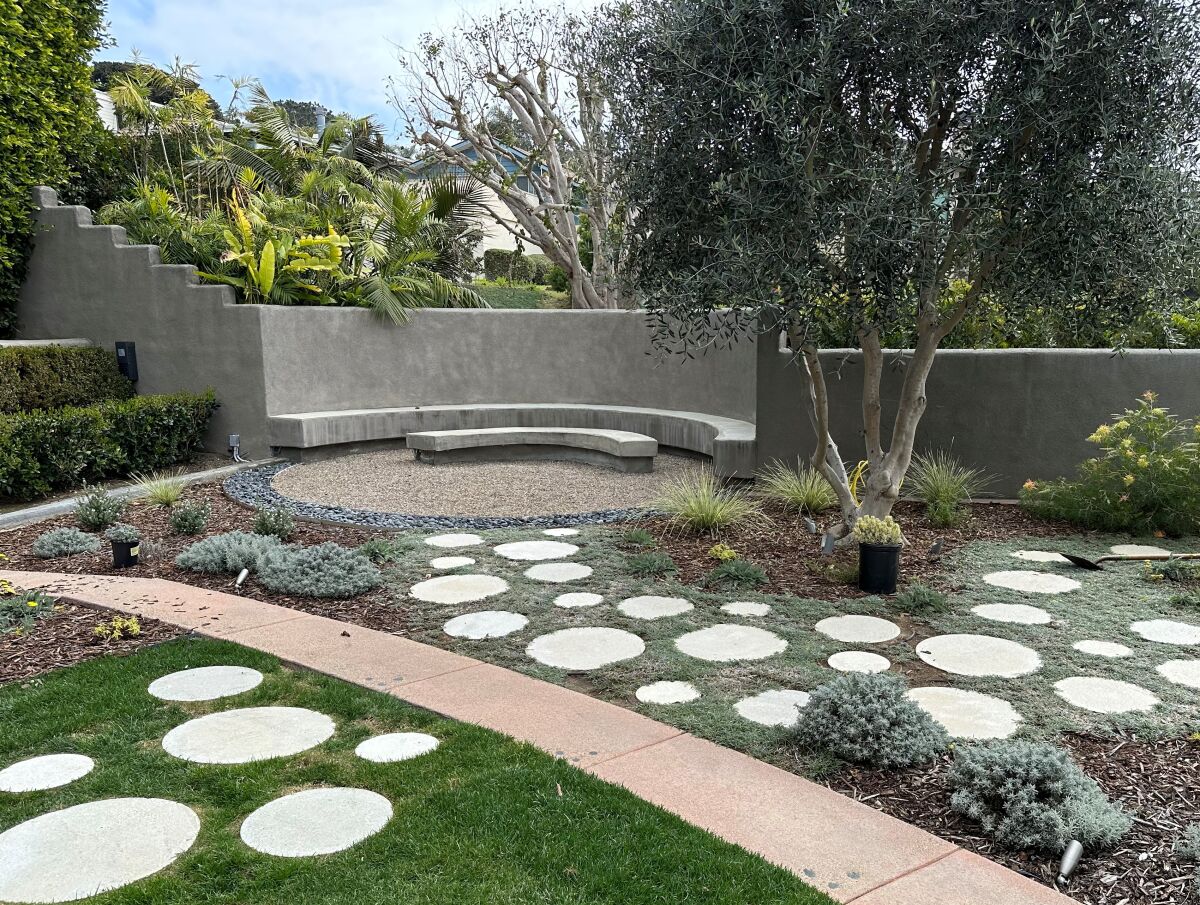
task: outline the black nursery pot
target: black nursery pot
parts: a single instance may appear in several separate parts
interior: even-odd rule
[[[124,568],[139,565],[140,541],[127,542],[121,541],[112,541],[113,561],[114,568]]]
[[[885,545],[862,543],[859,546],[859,586],[862,591],[873,594],[893,594],[896,590],[899,573],[901,545]]]

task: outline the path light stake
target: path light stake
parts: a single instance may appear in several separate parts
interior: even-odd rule
[[[823,536],[821,551],[821,556],[831,556],[835,550],[836,539],[833,534],[828,533]]]
[[[249,574],[249,569],[243,568],[237,577],[235,583],[235,588],[240,589]]]
[[[812,518],[806,516],[803,520],[806,528],[810,534],[815,535],[818,533],[818,528],[815,522]]]
[[[1081,843],[1075,840],[1071,840],[1065,849],[1060,862],[1057,884],[1066,885],[1082,858],[1083,850]]]

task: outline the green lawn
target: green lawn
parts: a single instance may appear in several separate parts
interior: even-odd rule
[[[98,767],[82,780],[56,790],[0,798],[0,831],[39,814],[92,800],[129,795],[165,797],[191,806],[202,818],[202,833],[193,848],[164,872],[91,900],[101,905],[181,903],[415,905],[426,903],[527,903],[575,905],[586,903],[831,903],[791,875],[561,761],[483,729],[442,719],[384,695],[313,674],[285,669],[274,658],[220,641],[180,640],[123,658],[109,657],[47,675],[29,683],[0,687],[0,766],[46,752],[79,752],[94,758]],[[287,860],[259,854],[239,841],[239,824],[251,811],[284,793],[318,785],[356,786],[379,792],[391,800],[396,814],[382,832],[337,855]],[[159,742],[166,732],[191,717],[216,710],[275,704],[309,707],[333,717],[339,729],[327,743],[294,757],[238,766],[194,765],[166,755]],[[263,670],[267,680],[251,692],[218,702],[182,705],[158,701],[145,692],[150,680],[178,669],[215,664],[241,664]],[[390,731],[422,731],[438,736],[442,745],[432,754],[397,764],[375,764],[356,758],[352,749],[367,736]]]
[[[497,282],[482,280],[477,280],[470,285],[492,308],[503,309],[561,309],[568,308],[570,304],[568,294],[557,292],[536,284]]]

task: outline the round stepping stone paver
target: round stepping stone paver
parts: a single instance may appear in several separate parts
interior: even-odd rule
[[[1157,666],[1157,672],[1169,681],[1173,683],[1195,689],[1200,689],[1200,660],[1172,660]]]
[[[163,700],[186,702],[205,701],[241,694],[258,686],[263,680],[262,673],[251,668],[236,666],[209,666],[180,671],[156,679],[148,687],[149,694]]]
[[[973,607],[972,612],[981,617],[989,620],[1007,623],[1030,625],[1042,625],[1049,624],[1052,620],[1051,614],[1041,608],[1020,604],[999,604],[984,604]]]
[[[636,698],[641,702],[665,705],[686,703],[700,698],[700,693],[691,683],[679,681],[660,681],[639,687],[635,693]]]
[[[873,674],[887,671],[892,664],[887,658],[875,653],[860,651],[843,651],[830,656],[827,662],[830,667],[841,672],[851,672]]]
[[[293,755],[319,745],[333,735],[336,727],[333,720],[325,715],[308,709],[291,707],[256,707],[217,712],[191,720],[171,730],[164,738],[162,744],[167,753],[186,761],[213,764],[239,764]]]
[[[1172,620],[1160,619],[1133,622],[1131,626],[1131,630],[1146,640],[1159,643],[1178,645],[1191,645],[1200,644],[1200,626]]]
[[[929,665],[948,673],[967,676],[991,676],[1014,678],[1034,672],[1041,667],[1041,659],[1037,652],[1025,646],[1009,640],[977,634],[946,634],[923,640],[916,648],[918,656]]]
[[[0,770],[0,792],[14,793],[38,791],[61,787],[81,778],[93,770],[95,765],[92,759],[84,755],[63,753],[44,755],[20,761]]]
[[[947,730],[952,737],[975,740],[1003,739],[1015,734],[1023,718],[1010,703],[999,698],[977,692],[948,687],[925,687],[910,690],[906,695]]]
[[[589,577],[593,572],[592,567],[574,563],[544,563],[527,568],[523,574],[527,577],[534,580],[552,583],[562,583],[579,580]]]
[[[329,854],[344,850],[380,831],[392,817],[392,806],[388,799],[372,791],[354,788],[316,788],[289,794],[267,803],[250,814],[242,824],[240,836],[248,846],[262,853],[282,857],[302,857]]]
[[[1097,640],[1083,640],[1072,645],[1075,650],[1092,655],[1111,658],[1119,658],[1131,656],[1133,652],[1129,647],[1119,643]]]
[[[1081,586],[1080,581],[1052,573],[1023,570],[1013,570],[990,573],[983,576],[984,582],[990,585],[1026,593],[1057,594],[1078,590]]]
[[[1054,684],[1055,692],[1072,706],[1098,713],[1111,714],[1131,712],[1143,712],[1151,710],[1159,703],[1159,699],[1148,690],[1132,683],[1107,678],[1089,677],[1069,677]]]
[[[710,662],[731,662],[739,660],[754,660],[763,659],[780,653],[787,648],[787,641],[774,633],[758,627],[732,624],[720,624],[688,633],[676,639],[675,646],[681,653]]]
[[[149,798],[114,798],[94,801],[43,814],[0,833],[0,901],[15,903],[53,903],[74,901],[123,887],[164,869],[193,845],[200,829],[200,819],[189,807],[169,800]]]
[[[554,605],[563,608],[581,608],[594,606],[603,602],[603,596],[595,593],[581,592],[569,593],[560,595],[554,599]]]
[[[470,557],[460,556],[450,556],[446,557],[436,557],[430,561],[430,566],[435,569],[442,570],[448,570],[470,566],[476,564],[476,560]]]
[[[764,617],[769,613],[771,608],[768,604],[756,602],[731,602],[721,605],[721,610],[732,615],[748,617]]]
[[[431,578],[410,587],[410,593],[414,598],[427,602],[451,605],[477,601],[504,593],[509,589],[508,583],[499,577],[483,574],[456,574]]]
[[[794,690],[769,690],[743,699],[734,704],[734,708],[739,715],[748,720],[766,726],[788,728],[795,726],[799,718],[799,709],[809,704],[810,695],[804,691]]]
[[[629,617],[650,621],[681,614],[694,609],[694,605],[685,599],[672,597],[655,596],[651,595],[634,597],[623,600],[617,606],[618,610]]]
[[[876,617],[857,615],[845,615],[823,619],[815,625],[816,631],[838,641],[849,643],[877,643],[884,642],[897,638],[902,630],[894,622]]]
[[[563,559],[576,553],[580,549],[576,545],[563,542],[551,541],[521,541],[497,545],[493,550],[497,555],[511,560],[528,561],[538,561]]]
[[[566,527],[557,527],[544,530],[542,533],[547,536],[554,537],[567,537],[580,535],[578,529]]]
[[[508,611],[480,611],[459,616],[447,621],[444,626],[444,630],[449,636],[477,640],[507,636],[524,628],[530,622],[526,616]]]
[[[1069,563],[1068,559],[1060,553],[1047,551],[1035,550],[1020,550],[1010,553],[1014,557],[1027,561],[1049,563],[1047,562],[1062,563]]]
[[[581,671],[594,669],[640,656],[645,650],[644,641],[635,634],[617,629],[601,627],[585,627],[559,630],[534,639],[526,648],[527,655],[543,664],[569,671]]]
[[[447,549],[480,545],[484,543],[483,538],[475,534],[455,533],[432,536],[425,539],[424,543],[431,546]]]
[[[1127,556],[1156,556],[1169,555],[1171,551],[1165,549],[1160,547],[1151,545],[1129,544],[1118,544],[1110,547],[1112,554]]]
[[[439,746],[439,739],[426,733],[404,732],[406,733],[390,733],[366,739],[356,747],[355,754],[361,758],[377,763],[391,763],[412,759],[433,751]]]

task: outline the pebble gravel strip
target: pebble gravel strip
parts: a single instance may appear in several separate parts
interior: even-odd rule
[[[274,487],[271,480],[293,463],[278,463],[236,473],[224,482],[223,487],[226,494],[239,503],[257,508],[283,507],[297,518],[310,521],[354,525],[387,530],[439,529],[460,528],[479,530],[530,527],[546,528],[573,525],[613,523],[644,517],[651,511],[640,509],[615,509],[581,513],[511,517],[483,516],[436,516],[378,512],[299,501],[283,496]]]

